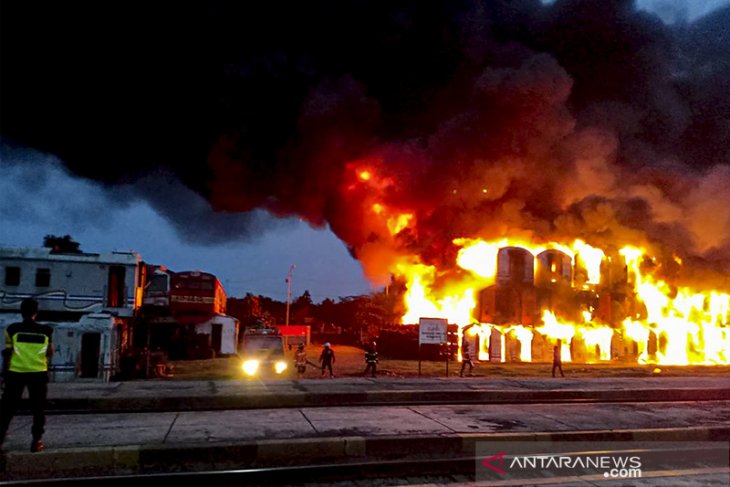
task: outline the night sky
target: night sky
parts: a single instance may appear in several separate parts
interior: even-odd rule
[[[0,41],[0,172],[0,246],[38,246],[46,233],[70,234],[88,251],[137,249],[146,261],[179,270],[201,269],[217,274],[231,296],[251,292],[286,299],[286,270],[295,263],[293,295],[309,290],[315,300],[370,292],[386,281],[372,257],[387,248],[432,263],[444,258],[444,242],[463,235],[497,236],[496,220],[547,238],[563,231],[606,245],[629,235],[651,244],[662,241],[673,251],[730,272],[730,38],[730,8],[726,2],[628,1],[373,1],[351,1],[142,3],[2,2]],[[394,240],[381,232],[363,212],[375,192],[391,208],[415,213],[417,224]],[[388,176],[389,187],[350,190],[353,168],[364,160]],[[491,192],[475,201],[469,185],[483,177]],[[592,215],[610,207],[610,222],[599,227]]]

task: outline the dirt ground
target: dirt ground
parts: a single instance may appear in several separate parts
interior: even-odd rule
[[[671,366],[608,364],[579,364],[563,363],[563,369],[566,377],[627,377],[666,376],[721,376],[730,374],[730,366]],[[172,361],[172,380],[206,380],[239,379],[244,377],[241,368],[241,361],[237,356],[204,360]],[[474,377],[551,377],[551,363],[510,363],[496,364],[485,362],[475,362]],[[336,360],[333,368],[336,377],[355,377],[362,376],[365,368],[364,350],[356,347],[333,344],[332,347],[336,354]],[[392,360],[381,357],[378,364],[378,377],[418,377],[418,360]],[[420,374],[424,377],[446,377],[446,362],[422,361]],[[317,365],[321,347],[317,344],[312,344],[306,350],[308,359]],[[461,363],[450,362],[448,368],[449,376],[458,377]],[[308,365],[305,378],[320,378],[320,369]],[[293,379],[293,365],[281,378]],[[289,358],[293,361],[293,351]]]

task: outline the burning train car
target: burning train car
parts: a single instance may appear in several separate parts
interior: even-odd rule
[[[416,314],[432,315],[437,313],[462,327],[461,340],[473,340],[481,360],[497,361],[545,362],[551,360],[551,348],[560,340],[562,360],[589,363],[616,361],[680,365],[697,364],[715,365],[730,363],[730,295],[716,291],[700,292],[667,283],[653,274],[654,261],[638,248],[626,247],[610,253],[577,240],[570,246],[558,244],[538,245],[520,241],[485,242],[481,240],[459,239],[458,265],[473,276],[438,291],[446,296],[435,297],[434,270],[422,265],[417,272],[406,276],[409,281],[406,302],[408,310],[403,322],[408,324]]]

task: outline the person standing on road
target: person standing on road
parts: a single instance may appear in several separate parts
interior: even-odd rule
[[[21,304],[22,322],[11,324],[5,331],[5,348],[2,353],[4,388],[0,410],[0,446],[4,440],[11,421],[15,414],[25,388],[28,388],[30,409],[33,415],[31,452],[39,452],[43,450],[42,436],[44,432],[48,377],[48,362],[53,353],[53,344],[52,340],[53,330],[50,326],[40,324],[35,321],[39,308],[38,302],[33,299],[24,299]]]
[[[329,342],[324,344],[319,360],[322,364],[321,373],[321,377],[324,377],[326,369],[329,369],[330,378],[334,378],[333,369],[333,365],[335,362],[335,354],[330,346]]]
[[[561,355],[561,341],[562,340],[558,339],[556,344],[553,349],[553,360],[552,373],[552,377],[556,377],[556,367],[560,371],[561,377],[564,377],[562,366]]]
[[[373,341],[366,352],[365,357],[366,364],[366,368],[363,375],[367,375],[368,371],[372,372],[371,373],[372,377],[376,377],[376,367],[378,360],[378,355],[376,347],[376,343],[377,342]]]
[[[470,348],[469,340],[464,339],[462,343],[462,365],[460,373],[460,377],[464,377],[464,373],[467,366],[469,367],[468,375],[471,376],[473,369],[473,363]]]
[[[295,355],[295,365],[297,373],[297,378],[299,379],[303,378],[306,370],[307,360],[304,344],[300,343],[298,347],[297,351]]]

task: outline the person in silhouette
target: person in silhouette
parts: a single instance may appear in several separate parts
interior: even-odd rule
[[[295,356],[295,365],[297,373],[297,378],[299,379],[303,378],[306,370],[307,360],[304,343],[299,343]]]
[[[561,341],[562,340],[558,339],[556,344],[553,348],[553,360],[552,373],[552,377],[556,377],[556,369],[560,371],[561,377],[564,377],[562,366],[561,355]]]
[[[11,421],[16,412],[25,388],[28,388],[29,405],[33,416],[31,431],[32,435],[31,452],[40,452],[44,448],[42,440],[45,424],[45,410],[49,378],[48,373],[48,363],[53,353],[53,327],[40,324],[35,321],[39,308],[38,301],[29,298],[21,302],[22,322],[11,324],[5,331],[5,348],[2,353],[4,388],[0,410],[0,446],[4,440]]]
[[[470,348],[470,344],[468,340],[463,340],[462,345],[462,365],[460,373],[460,377],[464,377],[464,375],[467,365],[469,369],[468,374],[471,377],[473,369],[473,362]]]
[[[333,367],[334,362],[335,364],[335,353],[331,347],[329,342],[324,344],[323,349],[320,355],[319,360],[321,363],[321,377],[324,377],[326,369],[330,370],[329,371],[330,378],[334,378]]]
[[[376,370],[378,359],[378,354],[375,341],[373,341],[368,348],[365,354],[366,368],[363,375],[367,375],[370,370],[371,376],[376,378]]]

